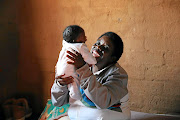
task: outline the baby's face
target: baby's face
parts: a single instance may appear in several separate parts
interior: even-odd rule
[[[84,32],[80,33],[80,34],[76,41],[78,43],[84,43],[88,40],[87,39],[85,35],[85,32]]]

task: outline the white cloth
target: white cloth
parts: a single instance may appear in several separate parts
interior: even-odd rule
[[[57,64],[56,65],[56,76],[62,75],[66,74],[65,75],[64,77],[73,76],[75,82],[74,82],[68,86],[70,92],[70,96],[75,99],[80,99],[79,86],[79,82],[77,73],[75,71],[74,65],[68,64],[67,63],[68,59],[69,60],[66,56],[67,56],[67,52],[65,51],[69,50],[67,51],[72,51],[73,53],[72,49],[75,50],[81,54],[85,62],[91,65],[95,65],[96,64],[96,60],[92,54],[93,53],[90,53],[88,48],[87,47],[85,43],[69,43],[64,40],[63,41],[63,46],[61,51],[60,52]]]
[[[122,104],[121,104],[120,108],[121,107],[122,112],[118,112],[107,109],[100,109],[87,107],[83,105],[81,101],[76,101],[75,103],[71,104],[71,105],[68,111],[68,115],[71,120],[129,120],[131,115],[129,105],[128,106],[129,102],[129,96],[128,94],[125,96],[120,100]]]
[[[59,119],[57,120],[69,120],[71,119],[67,116],[65,116]]]

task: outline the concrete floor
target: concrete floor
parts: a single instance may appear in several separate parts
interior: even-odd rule
[[[175,115],[161,114],[155,114],[145,113],[141,112],[131,111],[131,120],[180,120],[180,115]]]

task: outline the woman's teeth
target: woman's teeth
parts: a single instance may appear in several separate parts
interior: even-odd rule
[[[93,56],[96,57],[100,57],[100,55],[96,52],[98,51],[93,51]]]
[[[95,49],[93,52],[93,56],[95,57],[99,57],[103,58],[104,51],[100,51],[100,53],[98,53]]]

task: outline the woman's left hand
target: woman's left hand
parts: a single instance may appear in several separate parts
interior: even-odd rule
[[[78,69],[85,65],[86,63],[83,58],[81,54],[74,50],[73,51],[75,52],[67,51],[67,54],[68,52],[67,57],[72,61],[67,61],[68,64],[72,64],[73,65]]]

